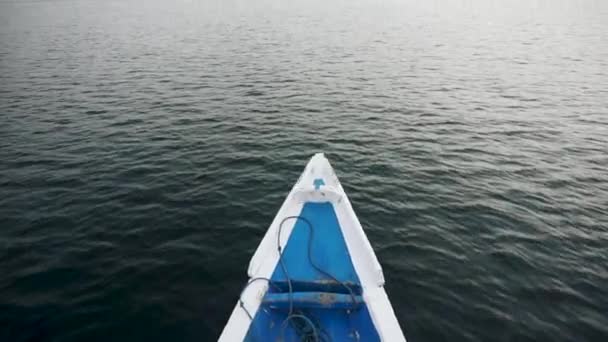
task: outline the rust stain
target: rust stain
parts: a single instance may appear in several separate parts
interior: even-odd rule
[[[319,302],[324,305],[328,305],[332,304],[335,300],[336,297],[335,294],[327,293],[321,293],[319,296]]]

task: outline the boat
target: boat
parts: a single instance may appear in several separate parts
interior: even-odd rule
[[[373,342],[378,341],[405,342],[405,338],[384,288],[385,281],[382,269],[358,219],[332,167],[323,153],[317,153],[310,160],[298,180],[289,193],[250,261],[248,269],[248,279],[218,342],[307,341],[321,342],[354,341]]]

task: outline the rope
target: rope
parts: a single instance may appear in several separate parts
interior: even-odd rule
[[[353,307],[346,310],[349,316],[351,311],[357,308],[358,304],[354,292],[350,286],[344,282],[337,279],[335,276],[316,265],[312,257],[312,244],[314,237],[314,229],[312,223],[304,217],[300,216],[287,216],[280,222],[277,237],[277,248],[279,255],[279,263],[284,274],[288,284],[289,306],[289,311],[286,319],[282,322],[279,336],[279,340],[284,340],[284,335],[287,326],[291,320],[294,329],[301,342],[321,342],[330,340],[330,336],[325,333],[308,317],[301,311],[294,313],[293,302],[293,286],[283,259],[283,249],[281,246],[281,234],[284,222],[291,219],[301,220],[306,223],[309,229],[309,236],[307,252],[308,260],[311,266],[317,271],[333,281],[335,283],[341,284],[349,293],[353,303]],[[242,295],[251,283],[260,280],[264,280],[268,282],[269,286],[274,286],[274,288],[280,290],[270,279],[262,277],[251,278],[243,289],[239,298],[239,305],[246,313],[251,320],[253,320],[251,313],[246,309],[242,300]],[[297,319],[305,323],[305,325],[297,324]],[[320,338],[320,332],[323,334]]]
[[[286,268],[283,262],[282,257],[282,249],[280,245],[280,238],[283,225],[287,220],[292,219],[297,219],[301,220],[306,223],[309,229],[308,251],[308,260],[312,267],[320,273],[331,279],[336,283],[341,284],[345,288],[346,288],[350,295],[354,306],[350,309],[356,309],[358,305],[354,292],[350,286],[344,282],[340,281],[334,276],[328,272],[322,269],[313,262],[312,255],[312,242],[314,238],[314,231],[312,223],[306,218],[301,216],[288,216],[283,219],[280,223],[277,238],[277,245],[279,253],[279,261],[288,282],[289,291],[290,299],[290,303],[292,300],[292,287],[291,280],[286,272]],[[290,305],[290,314],[292,311],[292,305]]]
[[[315,270],[329,278],[345,287],[349,293],[353,302],[353,309],[355,309],[358,304],[354,293],[350,286],[336,278],[335,276],[324,270],[315,263],[312,257],[312,243],[314,240],[314,229],[312,223],[307,218],[300,216],[287,216],[280,222],[277,237],[277,249],[279,253],[279,262],[288,283],[289,297],[289,312],[287,318],[283,321],[280,337],[283,337],[284,333],[284,326],[294,317],[306,317],[305,322],[309,324],[314,332],[312,342],[320,342],[318,331],[318,329],[310,319],[302,314],[293,314],[293,288],[291,279],[288,274],[287,269],[283,261],[283,250],[281,246],[281,234],[284,222],[291,219],[301,220],[306,223],[306,224],[309,229],[309,235],[307,253],[308,260],[310,264]],[[302,335],[302,328],[294,327],[301,339],[301,341],[311,341],[308,337],[311,334],[306,334],[306,330]],[[346,311],[350,314],[350,309]]]
[[[314,323],[306,316],[302,314],[290,314],[286,318],[281,325],[281,331],[279,335],[279,339],[280,338],[284,337],[285,331],[286,326],[287,326],[289,321],[297,318],[301,319],[307,323],[311,327],[312,331],[312,341],[306,336],[310,334],[302,335],[298,335],[301,337],[301,341],[304,342],[310,341],[313,342],[319,342],[319,335],[316,327]]]
[[[253,320],[253,316],[251,314],[246,308],[242,299],[242,296],[245,291],[252,283],[256,281],[263,280],[267,281],[270,286],[274,286],[275,289],[279,289],[280,290],[270,279],[263,277],[256,277],[251,279],[250,279],[243,289],[242,290],[240,295],[239,296],[239,304],[241,308],[245,311],[248,316],[250,320]]]

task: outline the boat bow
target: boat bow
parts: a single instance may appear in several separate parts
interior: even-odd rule
[[[398,342],[405,340],[383,286],[384,280],[382,269],[372,248],[332,167],[322,153],[313,156],[284,202],[250,261],[248,272],[250,280],[218,341],[254,341],[258,339],[273,341],[276,336],[285,332],[271,331],[290,319],[294,307],[303,312],[310,312],[321,325],[325,324],[325,332],[335,340],[346,341],[370,340]],[[352,307],[358,301],[362,302],[360,306]],[[286,333],[295,336],[298,331]]]

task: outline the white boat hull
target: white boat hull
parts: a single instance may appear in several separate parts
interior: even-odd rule
[[[313,206],[317,204],[330,203],[334,210],[337,223],[347,249],[347,253],[358,279],[357,286],[379,340],[393,342],[406,341],[384,288],[384,278],[382,269],[354,211],[333,169],[323,154],[317,154],[312,157],[299,179],[290,192],[250,261],[248,272],[250,279],[262,278],[267,279],[276,278],[280,255],[277,244],[284,250],[296,225],[296,219],[284,224],[281,231],[281,240],[277,241],[281,222],[287,217],[301,215],[306,206]],[[252,339],[250,329],[255,316],[262,310],[272,310],[263,308],[270,284],[266,281],[253,281],[245,288],[227,323],[218,341],[224,342],[245,341]],[[356,328],[343,340],[357,340],[359,333]],[[324,232],[315,232],[318,240]]]

